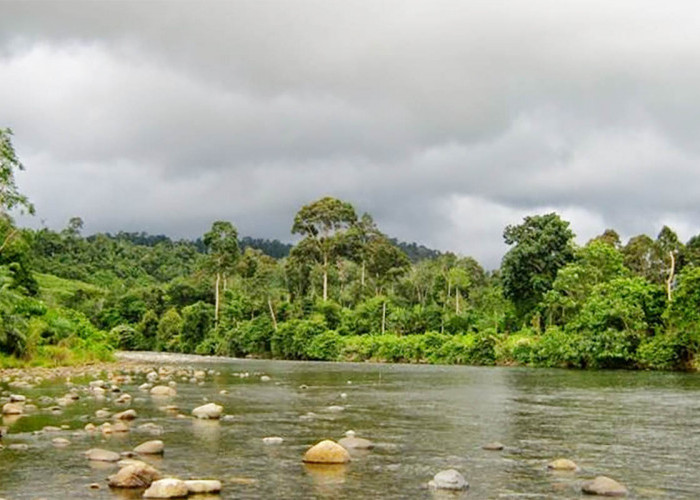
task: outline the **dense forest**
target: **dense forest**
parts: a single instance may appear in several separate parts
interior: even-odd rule
[[[11,143],[11,131],[0,128],[0,361],[2,365],[75,363],[109,358],[114,349],[149,350],[291,359],[521,365],[586,368],[694,369],[700,368],[700,234],[683,244],[671,228],[663,227],[655,238],[639,234],[623,244],[612,228],[580,247],[568,223],[555,213],[528,216],[502,232],[509,249],[497,270],[487,271],[473,258],[438,252],[419,245],[401,243],[383,233],[369,214],[358,214],[351,204],[328,196],[305,205],[292,218],[290,230],[299,240],[295,245],[248,237],[240,238],[233,222],[217,221],[195,242],[139,233],[82,235],[83,221],[76,216],[60,231],[18,228],[9,214],[17,210],[33,213],[33,205],[18,191],[13,174],[22,168]]]

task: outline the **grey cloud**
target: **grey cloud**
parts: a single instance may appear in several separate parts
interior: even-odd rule
[[[479,256],[490,268],[497,265],[503,250],[502,227],[533,211],[558,210],[573,217],[574,229],[584,238],[611,226],[623,234],[656,233],[664,221],[674,221],[685,239],[700,229],[695,201],[699,196],[700,68],[700,9],[695,2],[545,0],[502,2],[331,2],[322,0],[283,2],[3,2],[0,18],[0,104],[6,124],[15,128],[17,148],[29,169],[20,182],[51,226],[61,226],[71,215],[83,215],[89,230],[147,230],[181,236],[199,236],[214,219],[233,219],[243,233],[288,239],[292,215],[300,205],[327,194],[346,198],[373,215],[386,231],[399,237]]]

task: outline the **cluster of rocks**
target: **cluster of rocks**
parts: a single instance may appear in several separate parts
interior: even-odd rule
[[[586,494],[592,495],[618,497],[626,496],[628,492],[627,488],[622,484],[606,476],[597,476],[592,480],[584,481],[581,486],[581,491]],[[574,461],[565,458],[560,458],[552,461],[547,464],[547,469],[553,471],[578,472],[582,470]]]

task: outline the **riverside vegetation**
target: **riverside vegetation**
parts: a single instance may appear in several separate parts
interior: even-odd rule
[[[327,196],[302,207],[293,219],[291,231],[301,239],[294,245],[262,239],[240,238],[233,223],[217,220],[200,240],[188,241],[137,233],[81,235],[82,220],[75,216],[61,232],[18,228],[9,214],[18,209],[33,213],[34,207],[17,189],[14,173],[22,168],[11,143],[11,131],[0,130],[0,365],[81,363],[109,359],[114,349],[142,350],[290,359],[472,364],[513,364],[551,367],[698,370],[700,358],[700,234],[683,244],[671,228],[663,227],[655,240],[646,235],[634,236],[624,246],[613,229],[578,247],[568,223],[555,213],[530,216],[503,231],[509,248],[498,270],[486,271],[476,260],[395,241],[380,231],[369,214],[358,215],[351,204]]]

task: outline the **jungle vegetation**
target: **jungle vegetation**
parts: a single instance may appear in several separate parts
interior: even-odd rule
[[[174,241],[166,236],[131,233],[82,235],[83,220],[74,216],[62,230],[18,228],[10,214],[19,211],[33,213],[34,207],[16,187],[14,173],[23,168],[12,146],[10,129],[0,129],[0,365],[81,363],[109,359],[114,349],[148,350],[288,359],[519,365],[558,367],[692,370],[700,368],[700,234],[683,243],[672,229],[664,226],[655,237],[639,234],[623,244],[612,228],[580,247],[569,224],[555,213],[533,215],[505,228],[502,235],[509,246],[499,269],[485,270],[475,259],[399,242],[383,233],[368,213],[358,214],[352,204],[328,196],[308,203],[290,218],[290,232],[300,237],[296,244],[239,236],[234,221],[216,220],[200,239]]]

